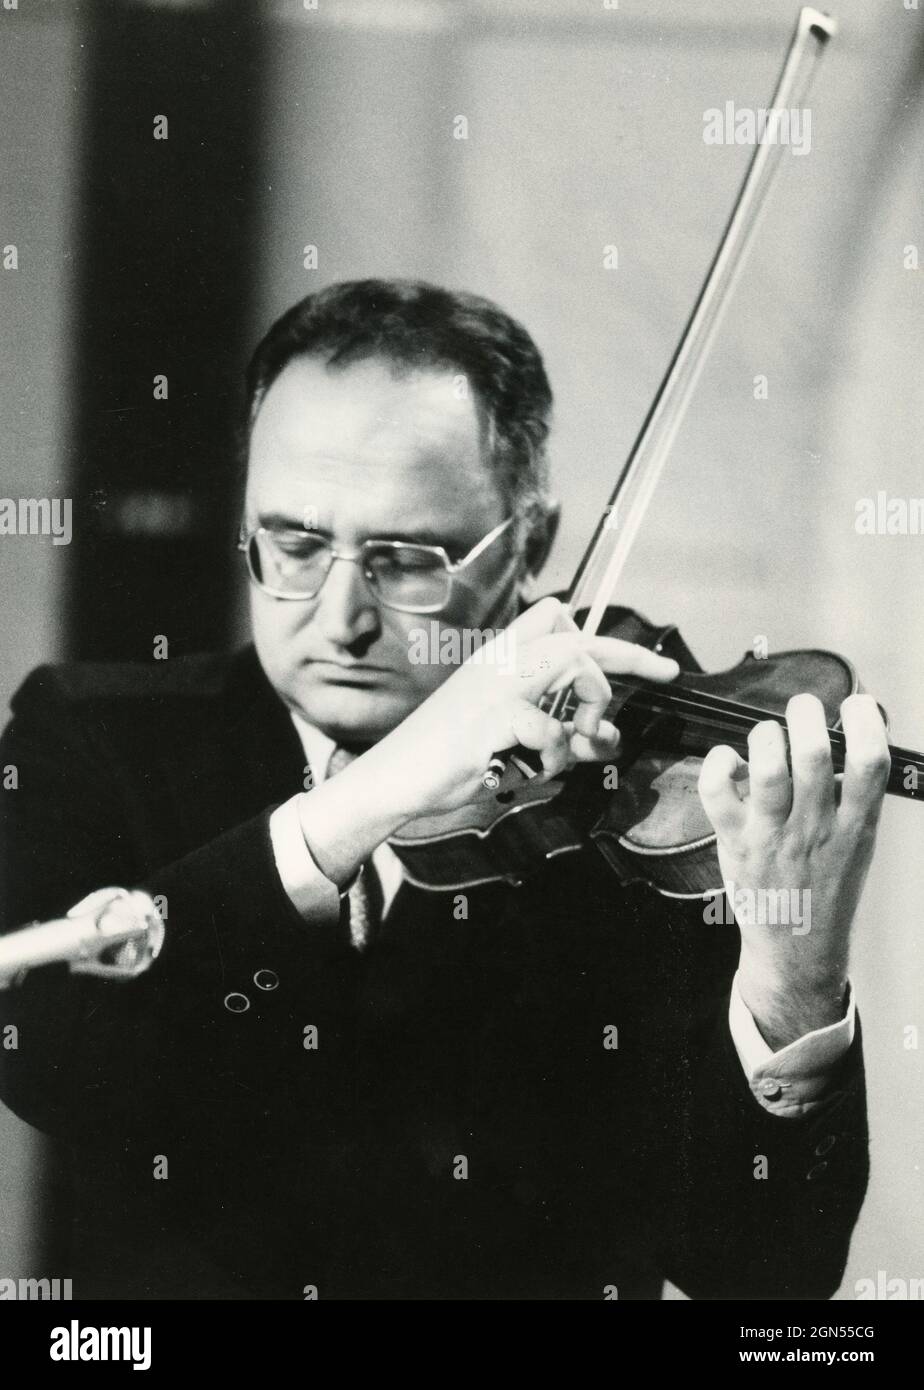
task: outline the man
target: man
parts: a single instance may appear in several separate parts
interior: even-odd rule
[[[238,654],[137,666],[42,667],[17,694],[0,761],[18,765],[20,789],[5,796],[5,927],[61,913],[89,891],[114,883],[143,887],[162,903],[167,939],[155,966],[130,984],[68,976],[60,966],[32,972],[6,1002],[22,1042],[4,1057],[4,1099],[18,1114],[69,1144],[74,1164],[75,1297],[657,1298],[666,1276],[694,1298],[828,1297],[837,1287],[868,1174],[861,1045],[847,978],[848,932],[869,861],[889,760],[877,705],[861,695],[843,705],[848,765],[837,795],[821,704],[799,695],[787,710],[791,774],[782,727],[770,720],[753,731],[747,766],[730,748],[714,748],[702,768],[701,799],[718,835],[723,878],[741,889],[798,890],[811,905],[809,930],[708,924],[702,902],[682,903],[618,883],[593,847],[546,862],[518,888],[499,881],[458,892],[425,892],[409,884],[387,840],[409,822],[487,797],[481,778],[494,753],[520,745],[538,752],[546,779],[580,761],[607,765],[619,755],[605,672],[671,681],[677,664],[615,637],[583,638],[556,599],[529,604],[556,527],[544,463],[551,394],[537,349],[521,327],[487,301],[410,282],[338,284],[299,303],[269,331],[249,367],[248,465],[241,544],[250,569],[254,647]],[[421,628],[435,622],[439,632],[503,631],[503,639],[460,667],[410,658]],[[564,727],[538,706],[545,693],[568,687],[577,695],[575,718]]]

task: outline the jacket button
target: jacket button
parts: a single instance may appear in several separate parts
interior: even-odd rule
[[[270,991],[276,989],[279,984],[279,979],[275,972],[269,969],[257,970],[253,977],[255,985],[260,989],[266,991]]]
[[[765,1099],[772,1102],[778,1100],[782,1094],[782,1089],[779,1082],[772,1078],[766,1078],[760,1082],[759,1088]]]
[[[828,1153],[832,1149],[836,1142],[836,1137],[833,1135],[827,1135],[819,1142],[814,1151],[817,1156],[821,1156]]]
[[[224,1007],[233,1013],[242,1013],[246,1011],[250,1008],[250,1002],[246,995],[238,992],[232,992],[227,995],[224,1000]]]
[[[827,1161],[823,1161],[811,1167],[806,1176],[808,1180],[814,1180],[827,1170],[828,1166]]]

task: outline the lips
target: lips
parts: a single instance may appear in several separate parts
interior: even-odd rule
[[[368,683],[378,677],[391,674],[388,668],[358,663],[346,663],[324,660],[309,659],[304,663],[311,668],[320,668],[320,672],[326,679],[343,683]]]

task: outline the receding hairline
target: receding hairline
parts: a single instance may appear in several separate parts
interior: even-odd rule
[[[386,352],[374,351],[337,361],[326,361],[324,352],[308,349],[290,357],[261,392],[254,395],[246,438],[246,448],[242,462],[240,482],[244,489],[249,476],[251,445],[256,422],[265,401],[273,389],[289,370],[307,362],[315,362],[331,373],[345,373],[350,367],[377,362],[384,366],[395,381],[399,382],[413,375],[458,376],[466,379],[477,422],[480,459],[488,475],[497,480],[500,496],[512,504],[513,498],[508,496],[495,456],[496,424],[482,393],[467,373],[453,363],[426,362],[416,363],[395,358]]]
[[[287,367],[303,359],[321,362],[331,372],[362,362],[379,360],[396,380],[417,373],[463,378],[478,415],[482,464],[513,512],[529,530],[554,507],[549,488],[548,438],[554,398],[539,348],[524,325],[496,303],[484,297],[415,280],[368,279],[338,282],[303,297],[272,324],[253,352],[246,371],[247,399],[238,426],[238,482],[244,482],[250,460],[253,429],[269,391]]]
[[[408,354],[394,354],[379,347],[341,357],[335,354],[328,356],[322,348],[309,347],[292,354],[279,368],[269,381],[254,393],[250,406],[249,429],[250,434],[264,402],[274,387],[290,370],[306,363],[317,363],[332,375],[344,374],[351,368],[371,364],[380,364],[396,382],[415,376],[433,376],[463,378],[466,382],[476,409],[485,429],[491,415],[482,390],[469,372],[459,364],[441,356],[413,361]]]

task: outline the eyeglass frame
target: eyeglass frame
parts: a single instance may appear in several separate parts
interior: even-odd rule
[[[457,574],[479,558],[512,524],[515,519],[512,515],[492,529],[460,561],[452,561],[444,545],[385,539],[368,538],[353,552],[337,551],[329,540],[307,529],[303,530],[260,526],[252,528],[246,532],[241,528],[237,547],[244,555],[250,581],[261,591],[278,600],[304,602],[317,598],[333,567],[334,562],[339,559],[359,564],[369,547],[405,548],[409,547],[436,555],[441,561],[449,583],[445,600],[440,604],[421,607],[389,603],[381,597],[366,566],[362,563],[362,572],[367,584],[377,603],[394,611],[424,614],[443,612],[448,606],[452,596],[452,585]],[[270,536],[279,531],[289,534],[310,536],[314,534],[329,555],[329,563],[318,588],[311,594],[295,594],[271,588],[255,576],[250,558],[250,546],[255,537],[262,533]]]

